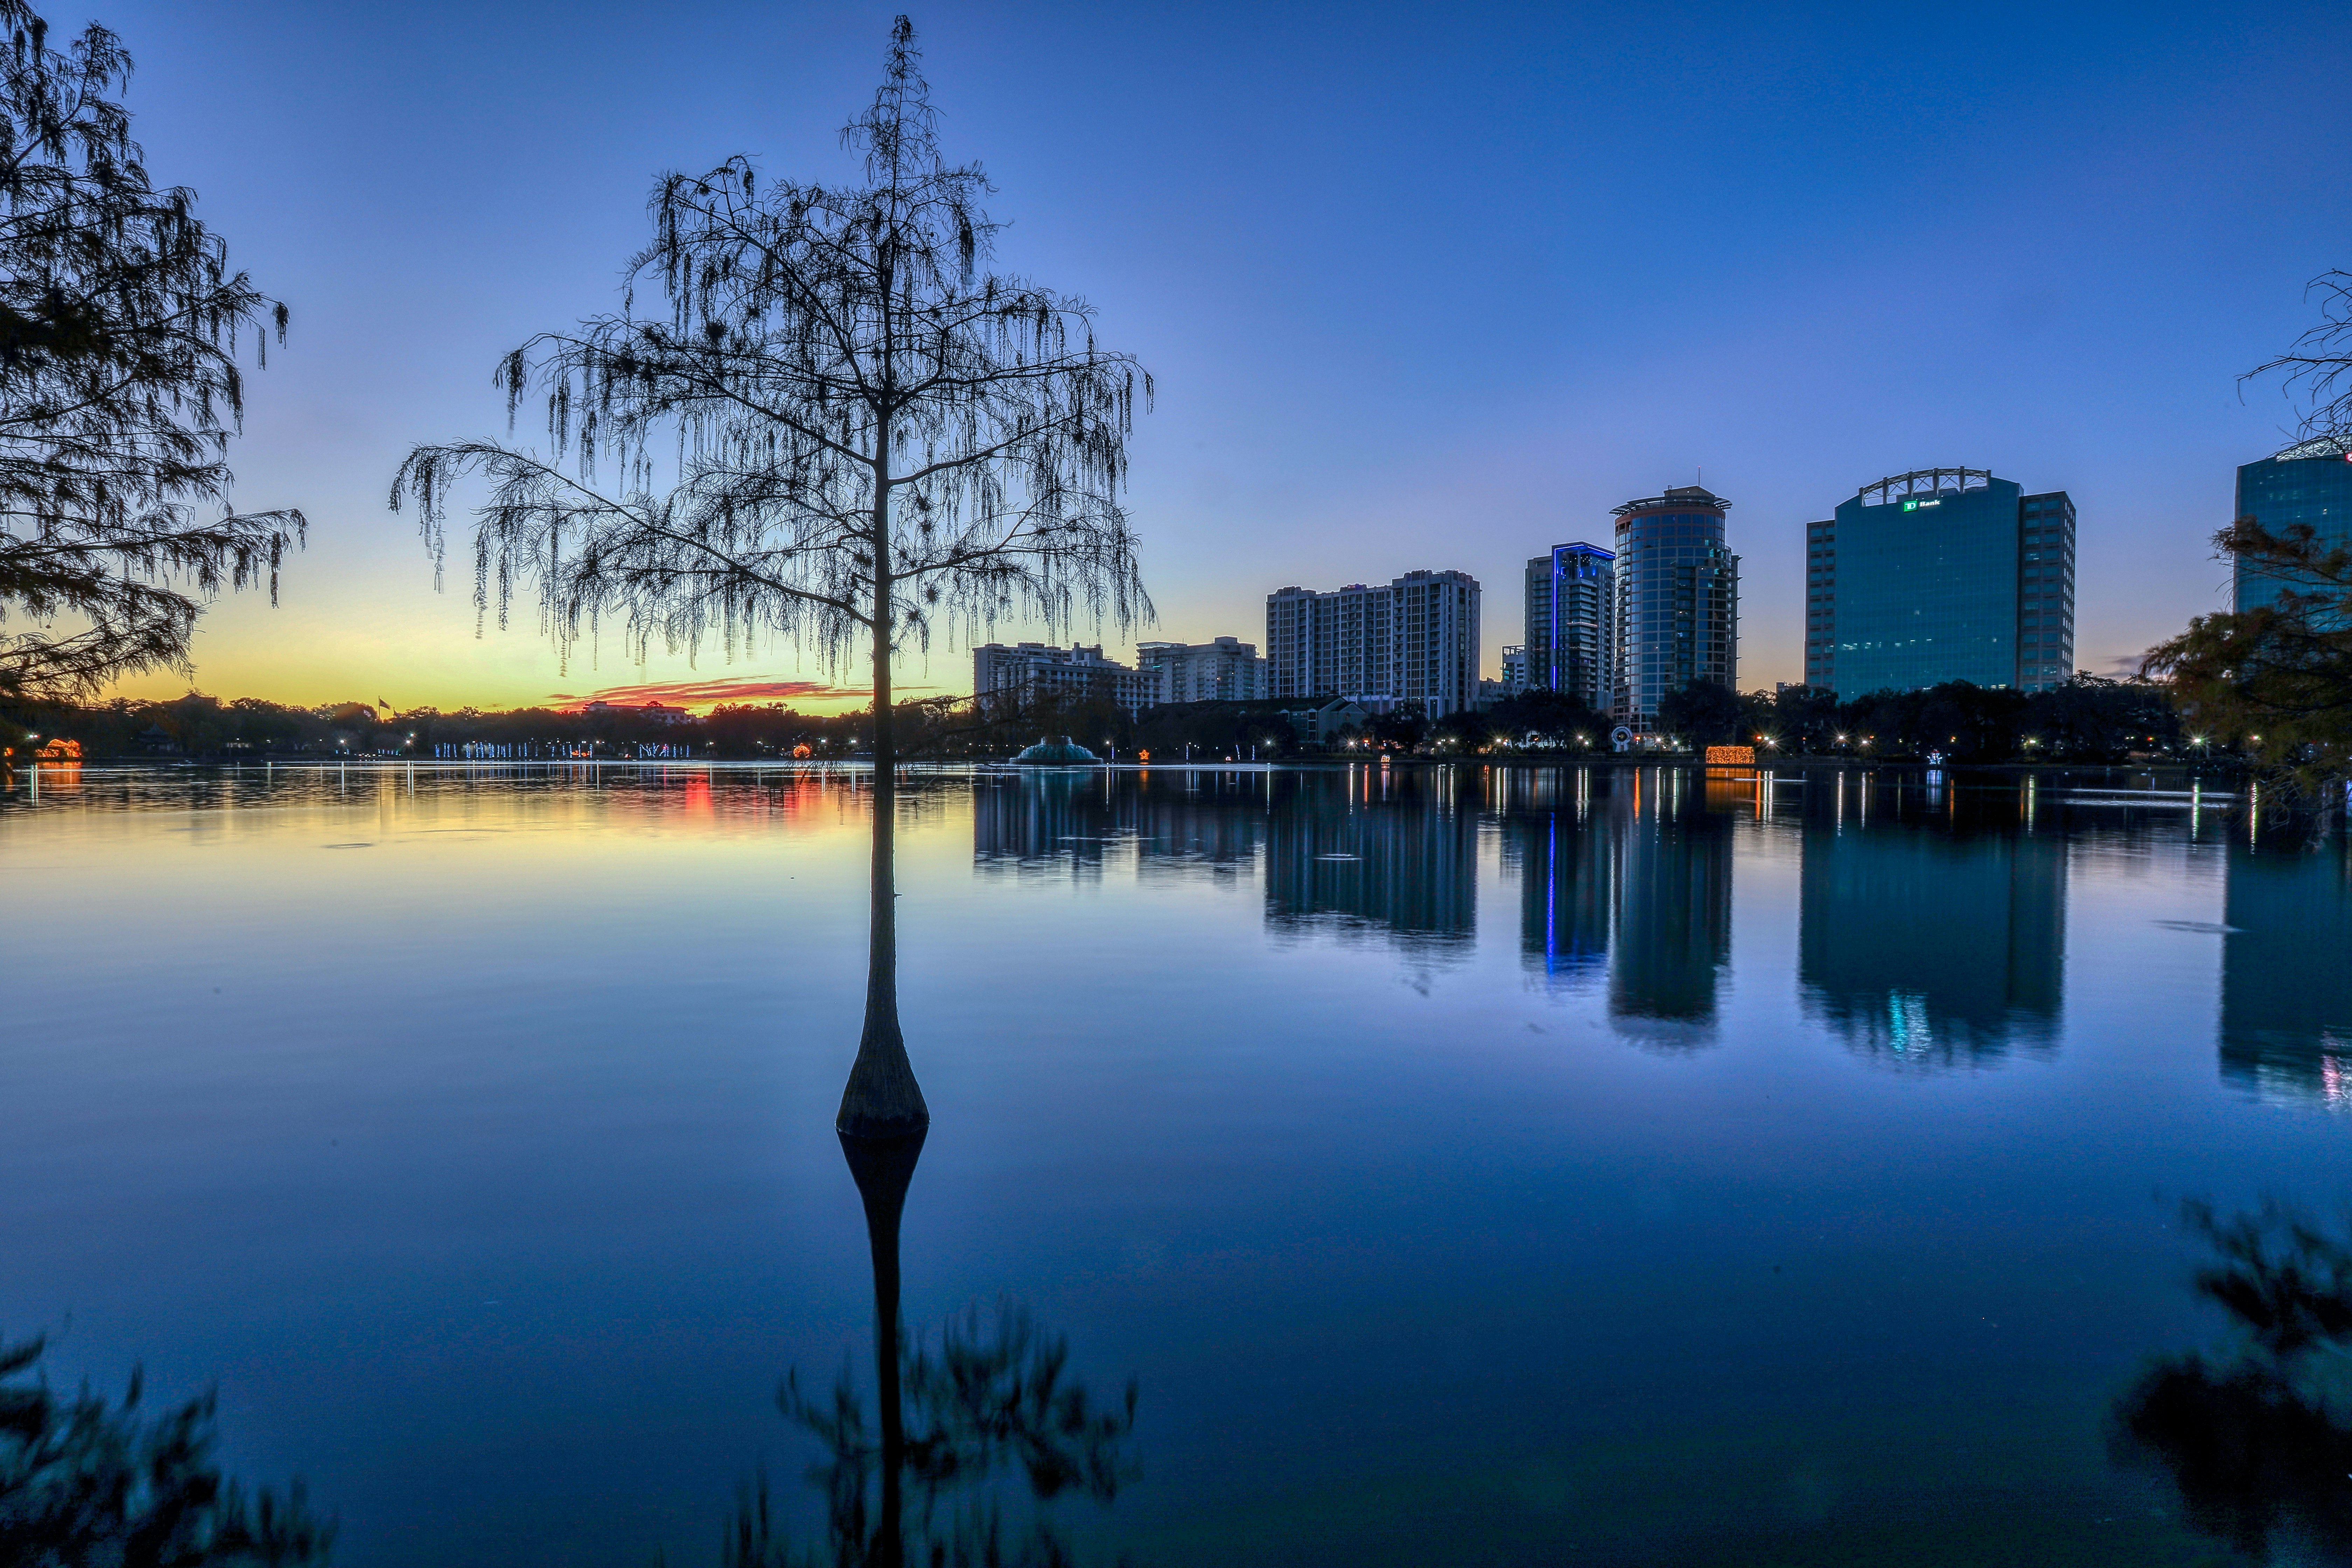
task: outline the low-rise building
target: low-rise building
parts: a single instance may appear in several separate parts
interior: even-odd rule
[[[580,710],[583,715],[635,716],[648,722],[667,726],[692,721],[693,714],[688,710],[654,700],[635,708],[599,700],[588,702]]]
[[[1300,745],[1328,746],[1346,731],[1362,731],[1372,716],[1363,706],[1348,700],[1332,700],[1318,706],[1285,710],[1283,717],[1290,723]]]
[[[1522,695],[1528,688],[1530,662],[1528,648],[1523,646],[1508,646],[1502,649],[1500,685],[1505,697]]]

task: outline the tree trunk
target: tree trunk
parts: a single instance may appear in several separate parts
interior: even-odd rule
[[[929,1112],[907,1056],[898,1016],[896,980],[895,866],[895,771],[897,752],[891,691],[893,577],[891,572],[888,509],[888,456],[886,426],[876,472],[874,619],[873,623],[874,720],[869,962],[865,1016],[858,1053],[844,1093],[836,1125],[843,1135],[894,1139],[928,1127]]]
[[[877,434],[875,478],[873,640],[874,729],[868,982],[860,1045],[842,1100],[835,1126],[866,1207],[875,1279],[877,1383],[881,1445],[881,1513],[867,1560],[880,1568],[898,1568],[903,1562],[903,1478],[905,1442],[900,1391],[898,1229],[904,1197],[929,1121],[929,1112],[905,1049],[896,992],[895,853],[895,724],[891,703],[893,586],[889,523],[889,431],[886,421]]]

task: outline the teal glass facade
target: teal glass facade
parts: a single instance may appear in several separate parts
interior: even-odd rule
[[[1907,690],[1963,679],[1981,687],[2037,689],[2064,682],[2073,672],[2076,517],[2063,491],[2025,496],[2019,485],[1979,470],[1927,469],[1879,480],[1840,506],[1833,518],[1808,526],[1806,682],[1851,698],[1879,690]]]
[[[2294,446],[2269,458],[2238,468],[2235,517],[2252,517],[2274,534],[2298,525],[2309,525],[2322,546],[2352,545],[2352,444],[2339,438],[2325,438]],[[2287,576],[2239,563],[2234,575],[2233,605],[2239,612],[2267,605],[2293,583]]]

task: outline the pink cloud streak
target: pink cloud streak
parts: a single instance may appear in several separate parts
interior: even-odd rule
[[[546,700],[550,706],[566,710],[577,709],[595,700],[620,706],[641,706],[650,702],[688,709],[706,709],[720,703],[783,702],[804,700],[829,700],[871,699],[870,687],[843,686],[816,681],[738,677],[696,680],[659,681],[604,688],[586,694],[551,694]]]

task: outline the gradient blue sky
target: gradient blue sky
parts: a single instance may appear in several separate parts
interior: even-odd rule
[[[1484,583],[1485,668],[1518,636],[1520,563],[1560,540],[1608,538],[1609,506],[1696,477],[1733,500],[1730,538],[1744,559],[1742,686],[1801,676],[1801,525],[1882,473],[1962,462],[2075,498],[2082,518],[2078,663],[2106,670],[2218,602],[2226,578],[2206,541],[2231,513],[2232,468],[2280,446],[2295,413],[2275,389],[2234,381],[2310,322],[2305,280],[2352,259],[2352,51],[2337,7],[1933,7],[1069,6],[962,4],[914,11],[950,157],[981,159],[998,185],[1002,265],[1093,300],[1107,341],[1139,353],[1160,384],[1134,444],[1132,496],[1162,637],[1262,636],[1265,591],[1460,567]],[[825,679],[782,647],[752,663],[557,659],[529,621],[478,639],[463,581],[436,595],[410,519],[385,510],[388,477],[411,443],[503,429],[489,367],[520,336],[610,305],[656,174],[748,151],[778,174],[845,175],[835,130],[873,91],[892,5],[339,6],[135,2],[100,11],[141,62],[130,99],[156,176],[194,185],[238,262],[294,309],[294,340],[257,382],[236,464],[240,506],[301,505],[315,525],[278,607],[224,600],[198,638],[199,686],[224,695],[487,706],[690,675]],[[969,659],[942,647],[911,683],[968,690]]]

